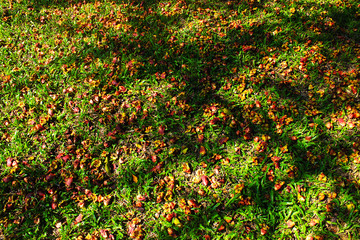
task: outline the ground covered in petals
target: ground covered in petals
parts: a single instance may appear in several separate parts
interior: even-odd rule
[[[0,239],[273,239],[360,239],[360,156],[360,4],[355,0],[253,0],[215,1],[211,0],[125,1],[0,0]]]

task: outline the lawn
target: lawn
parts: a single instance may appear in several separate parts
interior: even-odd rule
[[[56,0],[13,0],[11,6],[8,0],[0,1],[0,239],[207,239],[360,239],[360,3],[356,0],[233,0],[104,1]]]

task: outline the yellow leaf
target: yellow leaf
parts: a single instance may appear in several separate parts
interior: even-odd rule
[[[91,165],[91,167],[95,168],[99,168],[101,164],[102,163],[100,159],[93,159]]]
[[[188,133],[192,131],[192,126],[190,125],[186,127],[188,128],[185,130],[185,133]]]
[[[179,219],[177,218],[173,218],[173,224],[177,226],[178,227],[182,227],[182,225]]]
[[[297,196],[298,200],[299,201],[304,202],[306,200],[304,196],[302,196],[299,192]]]
[[[226,108],[224,108],[223,111],[226,115],[230,115],[232,113]]]
[[[186,154],[188,150],[188,148],[184,148],[182,151],[183,154]]]
[[[318,195],[318,199],[321,201],[323,201],[326,197],[327,196],[323,193],[321,191]]]
[[[133,180],[136,184],[138,181],[138,177],[137,177],[134,175],[132,175]]]
[[[169,151],[170,156],[172,154],[176,151],[176,148],[170,148]]]
[[[348,211],[352,211],[355,207],[356,206],[352,203],[348,204],[346,206],[348,210]]]
[[[150,127],[146,127],[145,132],[146,133],[150,133],[148,132],[152,131],[152,126],[148,126]]]
[[[10,171],[11,175],[12,174],[18,170],[18,166],[14,166],[16,167],[13,167]]]
[[[106,157],[104,165],[105,170],[108,175],[112,174],[111,173],[110,166],[110,164],[107,157]]]
[[[318,176],[318,180],[324,182],[328,181],[327,180],[327,178],[325,174],[323,173],[322,173]]]
[[[241,184],[238,184],[234,187],[235,193],[241,193],[241,192],[244,188],[245,184],[244,186],[244,183],[239,183]]]

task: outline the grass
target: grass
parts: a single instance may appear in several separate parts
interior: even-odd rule
[[[360,239],[359,209],[360,203],[359,185],[360,105],[359,99],[360,60],[360,5],[354,0],[317,1],[313,0],[285,1],[139,1],[12,1],[0,0],[0,167],[0,238],[9,239],[309,239]]]

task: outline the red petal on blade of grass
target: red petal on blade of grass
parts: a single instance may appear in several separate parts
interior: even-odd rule
[[[140,201],[145,201],[146,199],[146,197],[140,194],[138,195],[137,196],[137,200]]]
[[[122,93],[126,92],[128,90],[123,86],[119,86],[119,92]]]
[[[204,175],[201,177],[202,183],[204,186],[208,186],[209,185],[209,181],[207,177],[207,176]]]
[[[83,215],[81,214],[79,214],[76,218],[75,220],[76,224],[81,222],[82,220]]]
[[[51,207],[54,211],[57,207],[57,203],[53,202],[51,203]]]
[[[103,238],[107,239],[108,237],[108,231],[104,229],[100,229],[100,233]]]
[[[299,139],[295,136],[291,136],[290,139],[294,141],[297,141]]]
[[[188,205],[191,207],[199,208],[199,206],[196,202],[195,200],[188,200]]]
[[[279,162],[275,162],[274,164],[276,169],[280,169],[280,163]]]
[[[281,158],[276,156],[273,156],[271,159],[274,163],[280,161]]]
[[[325,125],[327,129],[331,129],[332,127],[332,123],[331,122],[327,122]]]
[[[81,110],[77,107],[76,106],[73,110],[74,113],[79,113],[80,111]]]
[[[357,93],[357,89],[353,86],[351,86],[351,90],[354,95]]]
[[[216,117],[210,121],[211,126],[212,125],[216,125],[215,124],[220,121],[220,119]]]
[[[38,195],[40,199],[40,200],[44,200],[46,196],[46,194],[40,191],[39,190]]]
[[[245,141],[246,140],[250,140],[251,138],[251,134],[250,133],[246,133],[244,136]]]
[[[282,186],[281,184],[275,184],[274,188],[276,192],[277,191],[280,190]]]
[[[162,126],[159,126],[158,132],[160,135],[164,135],[165,131],[165,127],[161,125]]]
[[[7,158],[7,166],[10,167],[12,166],[13,159],[11,158]]]
[[[346,123],[343,118],[339,118],[338,121],[339,125],[343,127],[347,124]]]
[[[175,213],[171,213],[166,216],[166,219],[169,223],[175,216],[176,218],[176,214]]]
[[[151,170],[151,172],[160,172],[163,165],[163,162],[158,163],[155,167],[154,166]]]
[[[255,103],[256,107],[261,108],[262,105],[261,105],[260,101],[256,100]]]
[[[48,109],[48,113],[51,117],[54,116],[54,110],[52,109]]]
[[[36,131],[41,131],[45,129],[43,126],[44,125],[39,124],[36,124],[34,128]]]
[[[50,174],[46,175],[45,179],[47,180],[45,181],[51,181],[55,176],[55,174],[53,173],[48,173]]]
[[[311,227],[316,226],[319,222],[319,220],[317,219],[311,219],[310,223],[309,224]]]
[[[230,137],[222,137],[219,141],[220,146],[221,145],[227,142],[229,138]]]
[[[221,225],[218,229],[218,231],[221,231],[225,230],[225,226],[223,225]]]
[[[71,159],[71,156],[69,155],[65,155],[67,156],[63,156],[62,158],[65,162]]]
[[[12,176],[7,176],[3,178],[3,182],[7,183],[11,181],[12,180]]]
[[[287,223],[286,223],[288,228],[291,228],[295,226],[295,223],[293,221],[289,220],[288,219]]]
[[[201,135],[198,135],[198,142],[201,143],[202,143],[204,139],[204,135],[203,134],[199,134]]]
[[[65,179],[65,185],[68,187],[70,187],[73,181],[73,177],[68,177],[70,178]]]

